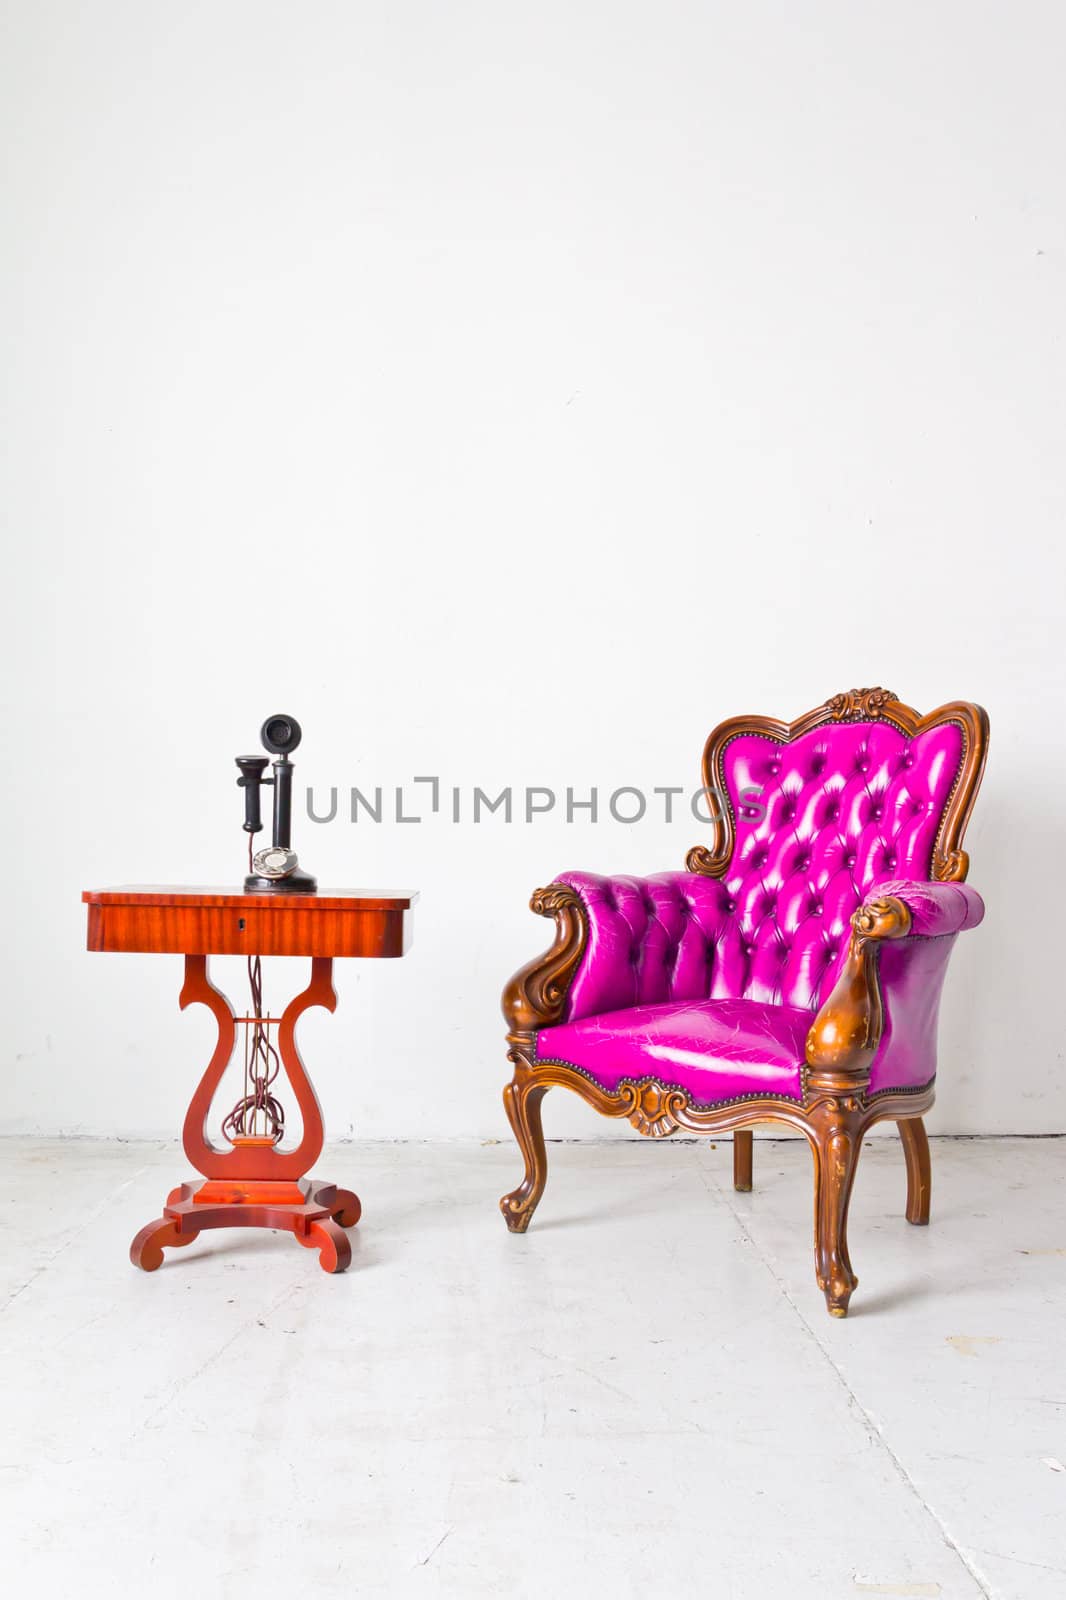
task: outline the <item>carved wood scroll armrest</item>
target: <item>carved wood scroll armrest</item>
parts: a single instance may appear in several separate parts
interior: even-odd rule
[[[556,939],[549,950],[524,966],[511,978],[504,990],[501,1003],[509,1034],[523,1039],[538,1029],[559,1022],[563,1016],[568,988],[584,952],[587,935],[587,919],[583,903],[576,891],[566,884],[554,883],[534,891],[529,908],[538,915],[555,917]]]
[[[861,1087],[869,1078],[869,1073],[883,1031],[883,1008],[878,972],[878,959],[882,941],[904,938],[911,932],[911,913],[902,899],[885,895],[859,908],[852,917],[852,932],[845,964],[836,985],[818,1013],[808,1033],[806,1044],[807,1087],[829,1091]]]

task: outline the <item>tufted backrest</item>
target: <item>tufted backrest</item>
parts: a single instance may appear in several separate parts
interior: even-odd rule
[[[933,852],[946,808],[959,779],[964,744],[962,727],[949,721],[910,736],[885,720],[830,722],[786,742],[761,732],[739,732],[723,741],[717,761],[733,816],[734,848],[721,880],[735,924],[736,948],[715,963],[710,995],[748,998],[814,1009],[827,997],[845,956],[853,912],[880,882],[890,879],[929,879],[932,875]]]

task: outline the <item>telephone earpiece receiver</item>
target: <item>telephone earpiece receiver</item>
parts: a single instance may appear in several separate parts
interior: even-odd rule
[[[261,805],[261,788],[266,785],[274,788],[272,844],[250,856],[251,871],[244,881],[245,891],[255,893],[315,893],[318,880],[300,868],[297,856],[291,845],[291,814],[293,765],[288,755],[299,746],[303,733],[294,717],[279,714],[269,717],[263,724],[260,735],[262,746],[274,756],[272,778],[263,777],[269,763],[268,757],[238,755],[235,759],[241,774],[236,783],[245,790],[245,817],[243,828],[251,837],[262,830]]]

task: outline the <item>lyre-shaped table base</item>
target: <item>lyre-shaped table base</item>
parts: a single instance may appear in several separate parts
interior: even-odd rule
[[[180,1007],[202,1002],[214,1013],[219,1037],[212,1057],[190,1104],[183,1129],[183,1148],[191,1164],[204,1175],[206,1182],[180,1185],[169,1194],[162,1217],[142,1227],[130,1246],[131,1262],[149,1272],[162,1265],[164,1249],[190,1244],[202,1230],[229,1227],[257,1227],[290,1231],[302,1246],[319,1251],[321,1268],[330,1273],[342,1272],[351,1262],[351,1245],[344,1230],[357,1224],[362,1208],[354,1192],[303,1176],[322,1152],[324,1133],[319,1103],[295,1044],[295,1024],[302,1012],[313,1005],[335,1010],[331,957],[313,957],[311,983],[285,1009],[278,1028],[277,1051],[302,1116],[303,1132],[297,1147],[279,1151],[271,1138],[250,1136],[235,1139],[231,1149],[220,1149],[209,1142],[205,1127],[213,1099],[233,1053],[237,1020],[227,999],[209,980],[205,955],[187,955]]]

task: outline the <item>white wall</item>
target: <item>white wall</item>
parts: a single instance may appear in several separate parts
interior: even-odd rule
[[[992,760],[968,844],[989,917],[957,950],[943,1015],[938,1131],[1066,1131],[1062,1031],[1064,338],[1066,334],[1066,134],[1061,87],[1062,10],[1054,4],[502,4],[24,2],[8,5],[0,104],[8,168],[3,206],[6,582],[4,963],[6,998],[0,1130],[173,1135],[210,1041],[207,1014],[178,1015],[179,959],[85,954],[82,886],[134,881],[240,882],[243,839],[232,758],[278,708],[304,720],[300,783],[390,785],[435,772],[449,785],[643,786],[694,781],[706,730],[740,709],[793,715],[851,683],[885,683],[924,709],[956,695],[981,700],[993,718]],[[317,826],[299,818],[296,842],[322,882],[419,886],[416,946],[406,962],[341,965],[337,1015],[309,1014],[302,1034],[334,1134],[503,1136],[501,983],[550,931],[525,910],[529,890],[566,866],[641,871],[680,865],[695,824]],[[556,1095],[548,1130],[599,1136],[614,1127]],[[280,962],[267,977],[276,999],[303,971]]]

